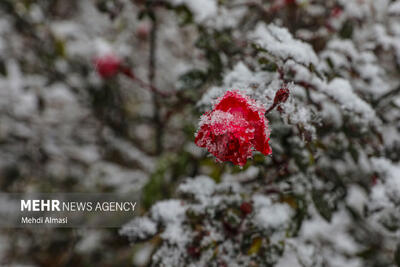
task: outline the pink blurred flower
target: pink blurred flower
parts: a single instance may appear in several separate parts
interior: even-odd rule
[[[117,74],[120,69],[121,65],[121,60],[114,54],[111,53],[96,57],[94,61],[97,73],[103,78],[105,79],[110,78]]]

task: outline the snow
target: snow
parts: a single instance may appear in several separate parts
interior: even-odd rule
[[[355,47],[354,43],[349,40],[347,40],[333,39],[328,43],[327,48],[335,51],[340,52],[345,55],[351,58],[353,58],[357,57],[359,53],[358,52]]]
[[[180,200],[176,200],[172,199],[173,200],[167,200],[159,202],[152,207],[151,212],[151,217],[156,221],[163,222],[161,223],[167,224],[165,225],[172,224],[171,225],[175,223],[180,222],[183,220],[185,215],[186,209],[183,205]]]
[[[122,227],[119,232],[122,235],[126,235],[133,239],[133,240],[138,239],[144,239],[153,235],[156,234],[157,230],[157,224],[153,221],[147,217],[140,217],[134,219]]]
[[[375,112],[371,106],[357,96],[353,91],[351,84],[346,80],[339,78],[335,78],[326,86],[325,92],[336,100],[341,104],[343,108],[354,111],[360,115],[367,120],[371,121],[376,118]]]
[[[365,191],[364,189],[359,186],[354,185],[349,188],[349,189],[347,193],[346,200],[349,206],[350,206],[355,209],[361,214],[364,212],[365,205],[366,205],[368,200],[368,196]]]
[[[221,180],[224,182],[233,182],[231,181],[239,182],[243,182],[251,180],[257,177],[260,172],[260,169],[254,166],[249,166],[247,169],[241,172],[234,174],[228,173],[224,173],[222,176]]]
[[[204,0],[200,1],[186,0],[169,0],[175,5],[180,5],[184,4],[188,6],[189,9],[193,12],[195,19],[196,22],[199,23],[204,22],[204,21],[217,15],[218,8],[216,0]]]
[[[190,238],[184,230],[182,226],[183,225],[171,223],[167,224],[165,229],[161,236],[164,240],[170,244],[175,245],[181,246],[183,247],[186,243],[190,241]]]
[[[131,144],[125,140],[119,138],[109,130],[105,130],[104,133],[104,138],[109,142],[110,146],[114,148],[121,153],[126,160],[134,162],[142,166],[145,170],[150,171],[154,170],[154,162],[153,158],[145,154],[136,147]]]
[[[265,71],[252,72],[243,62],[239,61],[232,70],[226,73],[223,80],[223,86],[219,87],[213,86],[205,93],[197,104],[200,107],[210,108],[210,104],[217,102],[218,98],[224,95],[227,90],[238,90],[244,94],[249,96],[253,99],[255,99],[266,108],[273,100],[268,101],[267,96],[275,94],[274,93],[272,88],[277,88],[281,85],[276,80],[279,74]],[[268,82],[269,86],[267,87]]]
[[[101,242],[102,238],[103,238],[102,233],[95,230],[87,230],[82,232],[79,234],[83,236],[82,237],[76,245],[76,251],[80,252],[81,253],[87,253],[96,250],[99,242]]]
[[[290,207],[285,203],[272,203],[271,199],[261,195],[254,195],[253,198],[255,212],[254,223],[259,227],[265,229],[283,227],[288,222],[292,215],[292,211]]]
[[[179,186],[178,190],[183,193],[190,194],[194,195],[195,198],[201,199],[209,197],[212,195],[215,189],[215,182],[210,178],[206,176],[199,176],[194,179],[189,179],[184,183],[183,183]]]
[[[144,186],[147,180],[147,173],[140,170],[134,170],[124,167],[122,167],[114,163],[108,162],[101,160],[99,160],[91,165],[88,175],[83,183],[89,186],[94,186],[100,184],[106,185],[117,189],[119,193],[137,192]]]
[[[312,220],[306,221],[303,225],[301,231],[301,235],[304,239],[309,240],[316,240],[320,239],[325,240],[330,240],[338,249],[347,253],[356,253],[360,250],[360,245],[358,244],[347,234],[346,229],[351,222],[348,214],[343,211],[338,211],[340,212],[335,213],[330,223],[320,217],[317,217]]]
[[[133,261],[134,265],[137,266],[145,266],[148,262],[149,258],[150,258],[152,253],[154,249],[154,246],[151,244],[144,244],[143,246],[139,248],[139,250],[135,255]]]
[[[378,186],[374,186],[372,194],[374,201],[384,206],[391,205],[391,200],[395,203],[400,203],[400,165],[396,164],[385,158],[373,158],[372,162],[374,169],[382,176],[379,176],[380,180]]]
[[[388,9],[389,13],[395,15],[400,15],[400,1],[395,1],[391,3]]]
[[[256,26],[254,31],[250,34],[250,38],[254,40],[256,44],[260,45],[263,49],[267,50],[270,54],[278,57],[282,60],[292,59],[299,63],[307,65],[311,64],[318,64],[318,58],[310,45],[299,40],[294,39],[287,29],[271,24],[267,26],[261,23]]]
[[[288,222],[289,218],[290,220],[291,212],[290,207],[286,204],[277,204],[265,207],[264,207],[259,210],[254,219],[256,224],[263,228],[267,229],[271,227],[276,228],[281,226]]]

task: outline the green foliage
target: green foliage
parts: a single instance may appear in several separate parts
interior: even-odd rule
[[[400,242],[397,246],[394,256],[394,263],[399,267],[400,267]]]
[[[312,194],[312,199],[316,208],[319,213],[326,221],[330,222],[331,220],[334,207],[331,202],[327,199],[326,198],[326,192],[325,192],[321,190],[313,189]]]
[[[351,20],[347,20],[343,25],[339,32],[339,35],[344,39],[350,39],[352,37],[353,33],[353,22]]]
[[[168,197],[171,193],[170,188],[167,181],[165,181],[166,172],[169,167],[170,160],[166,158],[161,159],[156,170],[150,177],[149,181],[144,187],[142,191],[142,202],[141,202],[145,209],[149,209],[155,202]]]
[[[182,90],[194,90],[200,88],[205,82],[207,78],[207,74],[203,71],[198,69],[194,69],[192,70],[187,72],[181,76],[179,78],[179,89]]]
[[[266,58],[265,57],[261,57],[258,59],[258,63],[262,66],[261,69],[266,71],[273,72],[277,71],[278,67],[276,63],[270,61]]]

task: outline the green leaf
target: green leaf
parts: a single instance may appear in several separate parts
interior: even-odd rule
[[[170,161],[168,158],[164,158],[159,161],[158,167],[155,172],[151,176],[149,182],[144,186],[143,191],[142,200],[143,206],[147,209],[151,207],[155,202],[165,198],[170,194],[170,189],[164,180],[165,175],[170,165]]]
[[[194,69],[192,70],[187,72],[181,76],[179,78],[179,89],[184,90],[193,89],[197,89],[201,87],[203,85],[207,78],[207,76],[205,72],[201,70]]]
[[[399,267],[400,267],[400,242],[397,246],[394,256],[394,263]]]
[[[348,20],[343,24],[343,25],[339,32],[340,37],[344,39],[348,39],[352,38],[353,32],[353,25],[352,21]]]
[[[269,52],[269,51],[262,47],[258,44],[254,43],[251,44],[251,45],[253,48],[254,49],[258,52],[270,53]]]
[[[321,190],[313,189],[312,192],[312,198],[315,206],[319,213],[323,218],[329,222],[331,221],[332,214],[333,208],[325,198],[324,195],[326,194]]]
[[[162,199],[163,197],[163,193],[164,181],[163,176],[161,173],[157,173],[153,175],[152,175],[148,183],[144,186],[143,191],[143,197],[142,202],[145,208],[148,209],[157,201]]]
[[[189,24],[193,22],[194,21],[192,12],[190,10],[186,5],[180,5],[175,8],[174,8],[179,20],[179,23],[181,26]]]
[[[66,53],[65,44],[62,40],[57,39],[57,41],[56,39],[54,44],[55,48],[55,51],[57,55],[61,57],[65,57]]]
[[[269,71],[269,72],[273,72],[277,71],[278,67],[276,63],[270,61],[266,58],[265,57],[261,57],[260,59],[259,57],[258,63],[262,66],[262,70]]]
[[[259,251],[262,245],[262,238],[258,237],[254,239],[250,248],[247,253],[248,255],[257,254]]]

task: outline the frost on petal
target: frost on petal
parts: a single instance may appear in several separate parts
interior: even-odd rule
[[[264,107],[248,97],[236,91],[228,91],[218,102],[212,111],[206,113],[201,117],[199,125],[200,128],[196,134],[195,142],[199,147],[204,147],[220,161],[230,161],[235,164],[243,166],[252,155],[253,150],[257,150],[266,155],[270,154],[271,150],[269,146],[269,134],[267,126],[267,121],[264,115],[265,111]]]

